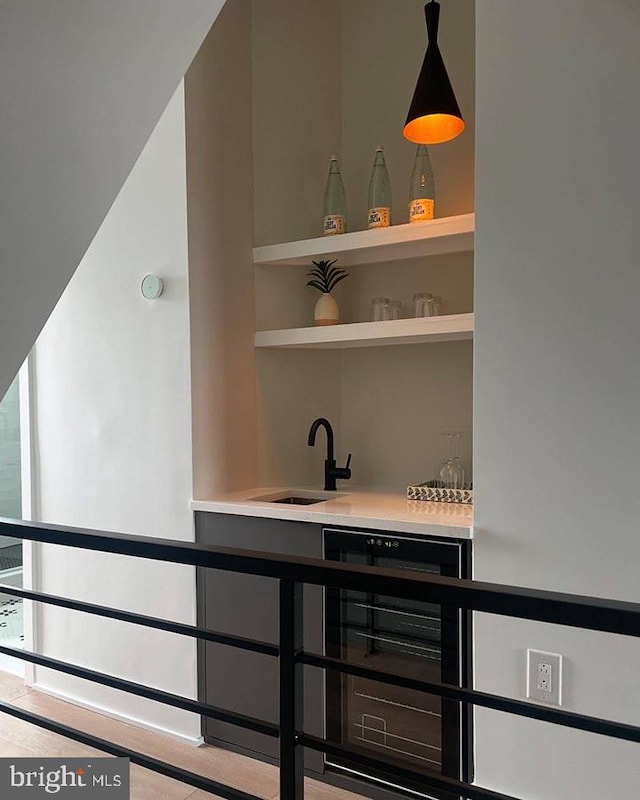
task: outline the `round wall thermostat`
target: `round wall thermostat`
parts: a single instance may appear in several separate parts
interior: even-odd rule
[[[143,278],[141,285],[141,293],[145,299],[153,300],[159,298],[163,291],[163,282],[157,275],[149,274]]]

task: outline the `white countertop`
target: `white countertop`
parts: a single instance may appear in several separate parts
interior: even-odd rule
[[[307,488],[263,487],[215,496],[207,500],[193,500],[191,506],[192,510],[276,519],[291,520],[351,527],[361,527],[398,533],[407,533],[465,539],[473,538],[473,507],[469,505],[426,502],[407,499],[405,494],[398,491],[358,489],[333,492],[324,492]],[[301,497],[310,496],[322,496],[328,499],[312,505],[292,505],[269,502],[288,493]]]

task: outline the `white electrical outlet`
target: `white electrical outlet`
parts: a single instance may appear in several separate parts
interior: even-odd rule
[[[527,654],[527,698],[537,701],[558,706],[562,705],[562,655],[549,653],[528,649]]]

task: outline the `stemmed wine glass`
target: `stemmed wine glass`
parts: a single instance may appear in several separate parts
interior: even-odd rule
[[[448,439],[449,447],[449,457],[442,465],[439,472],[439,477],[445,488],[452,489],[460,489],[464,488],[464,481],[465,477],[464,468],[458,454],[459,440],[462,432],[453,431],[442,433]]]

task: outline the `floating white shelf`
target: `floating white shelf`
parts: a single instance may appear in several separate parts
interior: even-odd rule
[[[308,265],[312,259],[327,258],[338,258],[341,266],[354,266],[384,261],[391,261],[451,253],[472,251],[474,247],[474,234],[475,216],[473,213],[418,223],[397,225],[386,228],[368,230],[254,248],[254,263],[264,265]]]
[[[254,345],[258,348],[297,348],[301,349],[316,348],[334,349],[454,341],[473,338],[474,322],[473,312],[465,314],[445,315],[428,318],[394,320],[378,322],[369,322],[289,329],[256,332]]]

